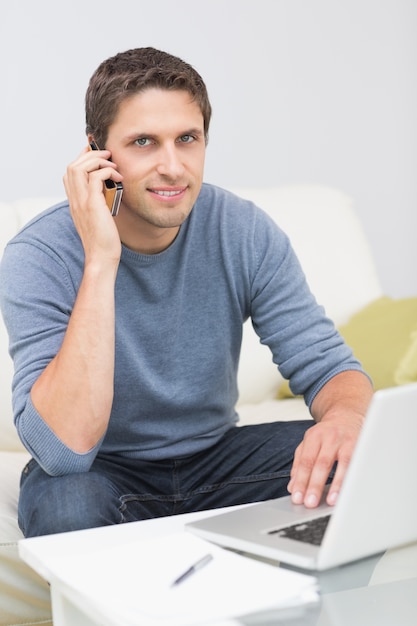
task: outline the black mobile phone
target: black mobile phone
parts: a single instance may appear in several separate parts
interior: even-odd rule
[[[104,193],[107,205],[110,211],[112,216],[116,216],[118,213],[122,197],[123,192],[123,188],[122,183],[108,179],[104,181]],[[98,150],[99,148],[95,142],[91,140],[90,144],[91,150]]]

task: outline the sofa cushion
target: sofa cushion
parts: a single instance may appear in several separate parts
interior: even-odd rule
[[[19,440],[13,421],[11,401],[11,388],[13,373],[13,366],[11,358],[8,355],[8,339],[6,330],[3,322],[0,318],[0,343],[1,365],[0,388],[0,446],[1,450],[17,450],[22,451],[23,447]]]
[[[258,403],[242,405],[239,408],[239,426],[260,423],[270,423],[274,421],[289,421],[313,419],[302,397],[297,399],[275,400],[268,400]]]
[[[19,491],[18,487],[22,470],[30,457],[27,452],[4,452],[0,451],[0,472],[1,478],[0,503],[0,625],[37,624],[51,624],[50,592],[47,583],[19,558],[17,542],[23,537],[17,523],[17,504]]]
[[[362,363],[364,368],[372,378],[375,389],[397,386],[397,371],[412,343],[412,332],[417,330],[417,298],[408,298],[395,300],[388,297],[383,297],[376,300],[353,316],[347,325],[342,326],[340,330],[346,341],[352,348],[355,355]]]
[[[395,381],[398,385],[411,383],[417,381],[417,330],[416,330],[410,334],[410,343],[408,349],[399,363],[395,373]]]

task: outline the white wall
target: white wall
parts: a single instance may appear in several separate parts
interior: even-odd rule
[[[0,17],[0,49],[1,77],[0,120],[2,200],[35,195],[63,195],[62,176],[67,163],[77,156],[85,142],[83,100],[89,77],[103,59],[129,47],[151,45],[172,52],[193,64],[207,81],[214,111],[207,158],[206,181],[226,186],[273,185],[291,182],[314,182],[338,187],[352,196],[371,242],[386,294],[399,297],[417,294],[417,128],[417,0],[178,0],[9,0]]]

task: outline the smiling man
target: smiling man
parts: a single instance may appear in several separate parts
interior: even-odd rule
[[[123,243],[139,252],[148,252],[149,241],[154,240],[160,244],[150,252],[157,252],[166,248],[175,237],[180,226],[189,215],[201,189],[205,155],[205,137],[203,116],[199,106],[186,91],[165,91],[151,87],[143,93],[132,96],[121,103],[116,117],[109,129],[106,145],[123,174],[124,193],[123,208],[116,221]],[[143,240],[142,248],[139,239]]]
[[[315,507],[331,475],[328,503],[335,503],[372,393],[369,380],[309,290],[288,238],[260,208],[202,180],[211,109],[204,81],[192,66],[169,54],[149,47],[121,53],[103,62],[91,78],[86,97],[87,145],[63,176],[68,200],[42,213],[9,243],[1,263],[1,302],[15,366],[13,393],[16,428],[32,459],[23,471],[19,504],[19,523],[26,536],[73,530],[273,498],[291,492],[294,502]],[[249,317],[283,374],[290,379],[295,393],[303,393],[316,422],[289,422],[237,427],[237,372],[243,324]],[[105,201],[104,183],[108,178],[124,186],[119,214],[113,219]],[[89,150],[92,140],[101,149]]]

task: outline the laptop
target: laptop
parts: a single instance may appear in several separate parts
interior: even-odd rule
[[[335,507],[325,505],[325,496],[317,509],[308,509],[302,505],[293,505],[289,496],[247,505],[187,524],[186,529],[221,546],[282,562],[301,569],[321,571],[377,554],[390,548],[417,541],[417,383],[375,391]],[[312,531],[312,525],[320,528]]]

